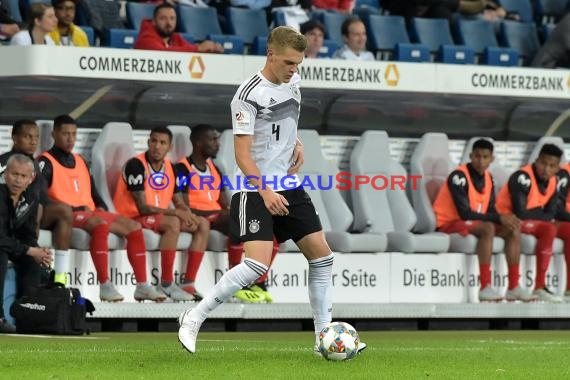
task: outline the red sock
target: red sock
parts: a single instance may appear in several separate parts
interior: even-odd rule
[[[174,275],[173,270],[176,251],[175,249],[161,249],[161,281],[166,284],[171,284],[174,280]]]
[[[520,272],[520,266],[521,265],[517,264],[516,265],[512,265],[508,266],[508,289],[511,290],[519,286]]]
[[[185,276],[185,282],[194,282],[205,252],[201,252],[188,250],[187,254],[188,258]]]
[[[127,253],[129,261],[133,269],[136,279],[138,283],[144,283],[147,281],[146,264],[146,249],[143,232],[139,229],[130,233],[126,236],[127,242]]]
[[[98,280],[101,284],[106,283],[109,279],[108,256],[108,245],[109,225],[105,223],[95,226],[91,232],[90,251],[93,263],[97,273]]]
[[[491,284],[491,265],[489,264],[479,264],[480,274],[480,285],[481,289],[483,289],[489,285]]]
[[[537,251],[536,256],[537,263],[536,268],[536,274],[535,289],[541,289],[546,287],[545,280],[546,282],[546,273],[548,269],[552,253],[551,249],[546,251]]]
[[[256,281],[257,284],[262,284],[266,282],[269,274],[269,268],[271,268],[271,266],[276,256],[279,251],[280,245],[275,239],[274,241],[271,260],[267,271],[261,276]]]
[[[227,244],[228,256],[228,264],[229,268],[227,269],[230,269],[240,264],[242,260],[243,252],[243,244],[231,244],[229,237],[228,240]]]
[[[564,241],[564,252],[566,267],[566,274],[567,278],[566,285],[566,290],[570,290],[570,222],[561,222],[558,228],[557,236]]]

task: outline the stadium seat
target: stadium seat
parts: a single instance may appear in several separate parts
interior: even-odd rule
[[[23,20],[22,15],[20,11],[19,5],[19,1],[17,0],[8,0],[4,3],[6,4],[9,11],[9,13],[12,19],[20,24]]]
[[[128,49],[133,48],[134,44],[136,41],[138,34],[138,30],[120,29],[109,29],[106,33],[106,37],[103,42],[103,46],[118,48]]]
[[[386,234],[388,239],[388,251],[394,251],[407,253],[420,252],[447,252],[449,245],[449,236],[443,233],[433,232],[422,234],[415,234],[410,232],[418,219],[406,195],[406,191],[396,186],[392,188],[391,184],[387,182],[387,189],[379,191],[368,184],[359,189],[354,188],[350,189],[354,215],[354,229],[377,233]],[[404,168],[397,162],[390,157],[389,140],[387,133],[383,131],[365,131],[356,144],[351,154],[350,161],[350,172],[354,175],[366,175],[372,177],[382,174],[389,182],[394,175],[406,178],[407,174]],[[377,185],[382,186],[383,182],[379,180]]]
[[[366,25],[368,32],[368,41],[370,50],[374,51],[379,58],[383,60],[390,60],[420,62],[430,60],[430,54],[429,50],[426,46],[419,44],[411,44],[405,25],[405,19],[400,16],[392,16],[370,15],[366,20]]]
[[[253,43],[251,47],[250,54],[253,55],[265,56],[267,52],[267,37],[265,36],[256,36],[253,41]]]
[[[301,168],[300,176],[307,176],[315,186],[315,190],[305,187],[311,198],[319,215],[327,241],[332,250],[338,252],[381,252],[386,250],[387,244],[387,235],[378,231],[366,231],[362,229],[356,233],[348,232],[353,222],[354,218],[352,213],[342,197],[340,192],[330,178],[332,188],[326,190],[317,188],[318,183],[327,184],[329,179],[318,179],[324,176],[335,178],[339,171],[335,166],[325,159],[322,152],[318,133],[314,130],[300,129],[298,134],[305,147],[305,162]]]
[[[536,54],[540,46],[535,25],[531,23],[523,23],[512,21],[503,21],[500,26],[500,39],[503,45],[513,48],[519,53],[519,61],[522,65],[527,66],[531,63],[533,58]]]
[[[39,130],[39,139],[37,149],[35,155],[36,157],[53,146],[54,141],[52,137],[53,124],[53,120],[35,120],[36,124]]]
[[[327,57],[329,58],[333,56],[335,52],[339,47],[339,45],[335,42],[334,41],[325,39],[323,42],[323,45],[318,55],[320,57]]]
[[[500,0],[501,6],[508,12],[516,12],[520,17],[520,21],[525,23],[534,21],[533,14],[533,9],[530,0]]]
[[[95,33],[93,28],[88,26],[81,26],[81,28],[87,35],[90,46],[96,46]]]
[[[193,35],[192,35],[189,33],[180,33],[180,34],[183,38],[184,39],[188,42],[194,44],[195,42]]]
[[[126,9],[127,27],[138,31],[140,29],[141,23],[144,19],[152,19],[154,11],[157,5],[149,3],[141,3],[130,1],[126,2]]]
[[[473,49],[478,56],[481,62],[488,65],[501,66],[517,66],[518,62],[518,53],[513,48],[501,48],[497,41],[493,25],[489,22],[484,20],[466,20],[460,19],[457,23],[457,29],[459,42]]]
[[[336,42],[340,46],[345,45],[341,30],[341,26],[348,16],[348,15],[336,12],[329,11],[331,12],[325,12],[319,13],[320,19],[325,27],[325,38]]]
[[[178,24],[181,32],[191,34],[196,41],[204,41],[208,35],[221,35],[223,33],[218,20],[218,16],[215,8],[211,7],[207,8],[203,8],[186,6],[180,6],[177,8],[178,18]]]
[[[495,158],[488,169],[493,177],[495,188],[495,194],[497,194],[504,184],[507,182],[511,172],[501,165],[499,161]],[[496,142],[492,138],[477,136],[469,139],[465,146],[461,160],[461,163],[464,164],[470,162],[470,156],[474,142],[478,140],[483,138],[490,141],[494,144],[494,151],[495,157],[497,156],[496,152],[498,147]]]
[[[190,155],[192,152],[192,145],[189,138],[191,131],[190,127],[183,125],[169,125],[168,127],[173,134],[172,148],[168,155],[170,160],[175,163]],[[222,252],[227,250],[227,236],[216,230],[210,230],[208,242],[207,250],[215,252]]]
[[[411,196],[412,203],[418,219],[416,230],[424,233],[436,230],[436,219],[432,205],[437,196],[440,188],[447,180],[448,175],[455,167],[451,161],[449,153],[449,143],[446,133],[425,133],[412,154],[410,165],[410,175],[420,176],[418,188],[413,190],[408,186],[408,192]],[[473,254],[476,248],[477,238],[471,235],[465,237],[459,234],[450,234],[450,244],[449,251]],[[503,252],[504,246],[504,239],[495,236],[493,243],[493,253]]]
[[[112,199],[116,189],[116,185],[122,170],[123,166],[130,158],[135,156],[133,141],[132,127],[127,123],[110,122],[104,126],[93,147],[91,153],[91,169],[95,184],[100,195],[107,205],[110,211],[114,212],[115,208]],[[151,230],[143,229],[147,251],[159,251],[160,235]],[[177,248],[180,250],[186,250],[190,244],[192,236],[188,233],[180,233]]]
[[[217,35],[212,34],[207,36],[207,39],[218,43],[222,45],[224,49],[224,54],[233,54],[242,55],[244,52],[244,42],[242,38],[238,36],[232,35],[227,35],[215,34]]]
[[[243,8],[228,7],[226,11],[226,16],[229,32],[242,38],[245,44],[252,45],[256,36],[261,36],[265,37],[269,35],[269,30],[265,10],[260,9],[258,10],[243,9]]]
[[[436,19],[412,18],[411,27],[410,31],[414,39],[420,43],[426,45],[439,61],[444,63],[465,64],[471,64],[475,62],[475,55],[474,50],[466,46],[456,46],[453,41],[448,21],[445,19]]]
[[[555,24],[565,13],[568,0],[534,0],[533,3],[534,7],[535,21],[540,24]]]

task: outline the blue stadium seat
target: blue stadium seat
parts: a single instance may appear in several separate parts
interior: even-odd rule
[[[258,36],[254,38],[251,49],[250,54],[253,55],[265,56],[267,51],[267,37],[263,36]]]
[[[126,4],[127,26],[131,29],[139,30],[142,20],[147,19],[152,19],[153,17],[154,10],[157,6],[154,4],[144,3],[140,3],[129,1]]]
[[[224,48],[224,54],[236,54],[240,55],[244,53],[244,43],[242,38],[238,36],[217,34],[217,35],[212,34],[207,36],[207,39],[221,44]]]
[[[376,11],[379,11],[380,7],[379,0],[355,0],[354,7],[354,9],[363,8],[368,8],[372,9]]]
[[[412,61],[416,62],[427,61],[431,60],[429,50],[426,46],[418,44],[411,44],[406,29],[404,17],[398,16],[392,16],[370,15],[366,20],[368,35],[368,39],[369,49],[377,53],[381,59],[392,60]]]
[[[243,8],[228,7],[226,11],[226,20],[230,34],[233,34],[243,38],[245,44],[253,44],[255,37],[260,36],[265,37],[269,35],[269,30],[265,10],[260,9],[258,10],[243,9]]]
[[[106,31],[106,37],[104,40],[104,46],[118,48],[123,48],[127,49],[132,48],[137,38],[138,34],[138,30],[120,29],[110,29]]]
[[[533,58],[538,50],[540,46],[535,25],[531,23],[523,23],[512,21],[505,21],[501,23],[500,30],[500,40],[503,45],[513,48],[519,53],[519,61],[522,65],[527,66],[531,63]]]
[[[335,42],[340,46],[344,46],[344,41],[341,30],[341,27],[348,15],[336,12],[329,11],[331,12],[323,12],[319,14],[321,20],[325,27],[325,38],[326,38]]]
[[[19,1],[17,0],[7,0],[5,4],[6,4],[12,19],[20,24],[23,20],[22,15],[20,11],[19,5]]]
[[[445,19],[435,19],[413,18],[411,24],[411,33],[415,40],[427,46],[433,54],[435,54],[438,60],[444,63],[467,64],[471,64],[475,62],[475,54],[472,48],[464,46],[456,46],[453,41],[448,21]]]
[[[180,33],[181,36],[188,42],[194,44],[195,42],[195,40],[193,35],[189,33]]]
[[[96,42],[95,39],[95,35],[94,30],[92,27],[86,26],[80,26],[80,27],[87,35],[90,46],[95,46]]]
[[[555,23],[564,15],[568,0],[534,0],[533,3],[534,7],[535,19],[538,22],[542,24],[551,24]]]
[[[179,6],[177,10],[178,14],[178,24],[181,32],[188,33],[192,35],[196,41],[204,41],[208,35],[219,35],[223,34],[218,20],[216,9],[212,7],[208,8],[202,8],[186,6]]]
[[[496,38],[493,24],[484,20],[468,20],[460,19],[457,23],[457,31],[459,42],[473,49],[477,55],[481,58],[481,62],[488,65],[503,66],[514,66],[518,65],[518,54],[513,48],[500,48]]]
[[[320,51],[318,55],[318,57],[328,57],[328,58],[332,57],[335,52],[339,47],[339,45],[335,42],[331,40],[326,40],[326,38],[323,42],[323,46]]]
[[[533,17],[533,9],[530,0],[501,0],[500,3],[503,8],[509,12],[514,12],[518,13],[520,17],[522,22],[533,22],[534,18]]]

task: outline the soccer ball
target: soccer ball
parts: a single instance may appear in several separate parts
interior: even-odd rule
[[[349,324],[345,322],[331,322],[319,333],[319,350],[322,356],[327,359],[337,361],[349,360],[355,357],[358,351],[358,347],[360,340],[359,336],[355,329]]]

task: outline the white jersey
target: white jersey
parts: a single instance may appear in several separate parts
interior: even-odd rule
[[[267,80],[259,71],[258,73],[240,85],[231,103],[233,135],[244,134],[253,136],[251,155],[268,187],[276,191],[292,189],[298,187],[300,183],[297,176],[288,176],[287,172],[293,163],[293,153],[297,138],[297,132],[301,98],[299,87],[300,78],[298,74],[294,74],[289,83],[275,84]],[[244,173],[236,166],[234,173],[239,178],[244,178]],[[250,188],[240,189],[245,191],[254,189]]]

